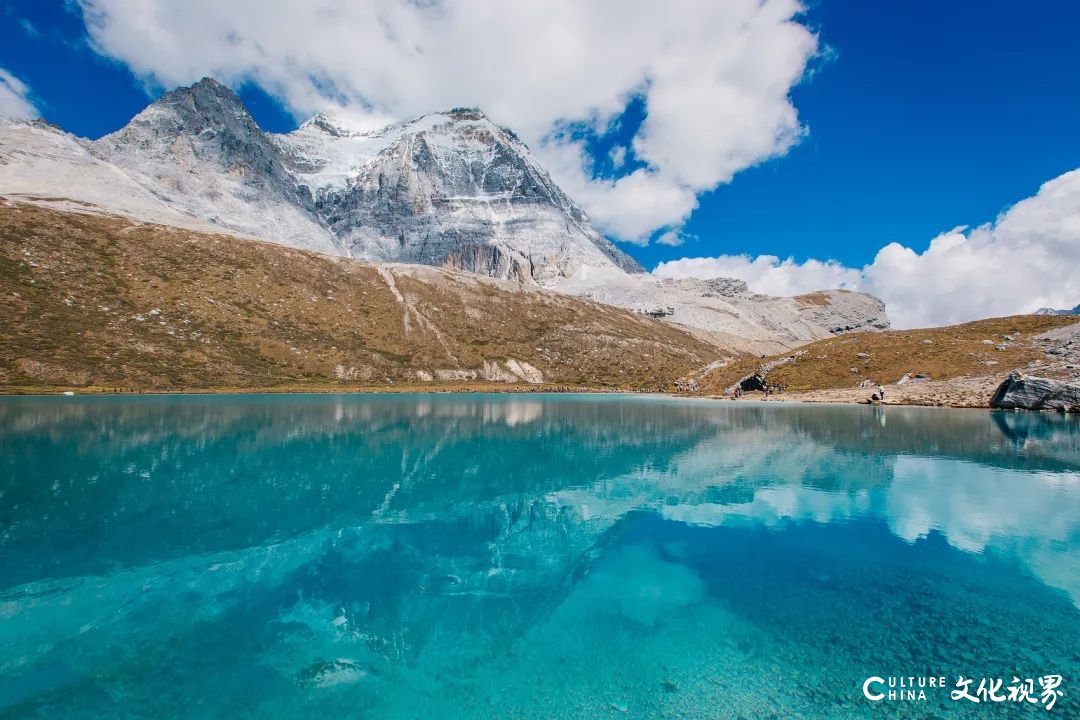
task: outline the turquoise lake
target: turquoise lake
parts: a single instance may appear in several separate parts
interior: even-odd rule
[[[0,398],[0,718],[913,718],[1080,717],[1080,420],[1075,416],[911,408],[761,404],[629,396],[535,395],[248,396]],[[975,702],[949,697],[959,678],[1035,679],[1035,701]],[[947,688],[926,690],[926,699],[869,701],[862,683],[872,677],[945,676]],[[1062,676],[1052,710],[1039,700],[1039,677]]]

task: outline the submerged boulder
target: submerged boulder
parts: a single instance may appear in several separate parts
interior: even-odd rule
[[[1014,370],[995,392],[990,401],[991,408],[1041,410],[1060,410],[1080,412],[1080,384],[1068,383],[1052,379],[1027,376],[1018,370]]]

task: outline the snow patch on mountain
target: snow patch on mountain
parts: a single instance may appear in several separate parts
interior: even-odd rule
[[[122,215],[147,219],[154,218],[166,223],[175,222],[185,218],[119,168],[92,155],[89,143],[41,120],[25,121],[0,119],[0,192],[6,195],[48,203],[66,203],[90,209],[98,208]]]
[[[88,145],[94,155],[124,171],[173,210],[231,230],[301,248],[340,254],[340,247],[316,216],[310,194],[297,186],[275,144],[263,133],[233,91],[214,81],[205,80],[189,88],[174,89],[138,114],[127,126]]]
[[[827,290],[794,297],[780,297],[752,293],[744,281],[730,278],[700,279],[667,279],[654,276],[620,274],[597,268],[586,268],[556,284],[556,290],[628,309],[677,324],[710,331],[725,346],[753,352],[780,352],[812,341],[847,332],[883,330],[889,327],[884,304],[870,295],[842,290]]]
[[[337,118],[320,114],[293,132],[273,138],[298,181],[313,194],[317,213],[350,255],[370,260],[446,265],[489,275],[536,282],[548,286],[584,267],[614,267],[626,272],[641,272],[640,266],[593,229],[584,212],[562,192],[515,133],[494,123],[476,108],[460,108],[446,112],[430,114],[372,132],[355,131]]]

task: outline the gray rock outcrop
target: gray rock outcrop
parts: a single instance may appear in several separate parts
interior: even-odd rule
[[[1046,307],[1036,310],[1034,314],[1042,316],[1057,316],[1080,315],[1080,304],[1079,304],[1071,309],[1058,309]]]
[[[1052,379],[1029,376],[1015,369],[995,392],[989,403],[992,408],[1038,410],[1063,410],[1073,412],[1080,412],[1080,384],[1068,383]]]
[[[371,133],[356,132],[323,115],[286,135],[272,136],[287,157],[298,181],[315,195],[317,216],[351,256],[374,260],[441,265],[514,280],[533,280],[546,285],[585,266],[600,267],[612,265],[628,273],[641,272],[643,268],[594,229],[583,211],[559,188],[521,140],[511,131],[497,125],[476,108],[460,108],[424,116]]]
[[[884,303],[869,294],[837,289],[790,297],[768,296],[752,292],[744,281],[730,278],[662,278],[649,274],[615,276],[607,274],[590,278],[571,278],[555,285],[555,289],[609,304],[634,309],[665,308],[663,320],[716,333],[727,347],[762,354],[776,354],[813,341],[851,332],[877,331],[889,328]]]

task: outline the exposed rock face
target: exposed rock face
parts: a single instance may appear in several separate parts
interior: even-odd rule
[[[1039,334],[1035,339],[1035,343],[1045,354],[1040,373],[1069,378],[1075,382],[1080,382],[1080,321]]]
[[[829,290],[793,298],[801,304],[800,311],[801,317],[824,327],[833,335],[839,335],[847,333],[887,329],[891,326],[886,315],[884,303],[877,298],[868,294],[841,290]]]
[[[829,290],[796,297],[775,297],[753,293],[743,281],[730,278],[700,279],[661,279],[651,275],[618,275],[584,272],[559,282],[557,289],[655,316],[661,312],[664,320],[687,326],[705,329],[719,336],[726,345],[751,352],[772,354],[785,351],[809,342],[848,332],[884,330],[890,327],[884,304],[872,295],[841,290]]]
[[[1071,309],[1057,309],[1045,307],[1037,310],[1034,314],[1039,315],[1080,315],[1080,304]]]
[[[288,158],[298,181],[315,193],[317,214],[350,255],[367,259],[451,266],[498,277],[535,280],[546,285],[585,266],[614,266],[626,272],[641,272],[639,265],[595,231],[584,213],[556,185],[528,149],[512,132],[493,123],[479,109],[469,108],[428,115],[372,133],[356,132],[334,119],[321,114],[292,133],[273,137]]]
[[[76,178],[64,185],[67,196],[143,218],[171,222],[177,214],[213,227],[293,246],[375,261],[445,265],[499,278],[549,285],[585,266],[637,273],[642,267],[593,229],[585,213],[567,197],[514,133],[495,124],[475,108],[428,115],[372,132],[361,132],[338,120],[320,114],[290,134],[276,135],[262,131],[233,91],[208,77],[190,87],[173,90],[151,104],[122,129],[93,142],[68,136],[54,127],[35,163],[52,162],[56,150],[92,167],[107,186],[90,188]],[[0,192],[35,190],[49,195],[51,175],[65,173],[63,162],[28,189],[18,177],[25,169],[0,174]],[[136,207],[124,200],[133,190],[142,200]],[[4,131],[25,134],[24,126],[8,125]]]
[[[1018,370],[1014,370],[998,388],[991,399],[990,404],[992,408],[1039,410],[1063,410],[1080,413],[1080,385],[1051,379],[1028,376]]]

